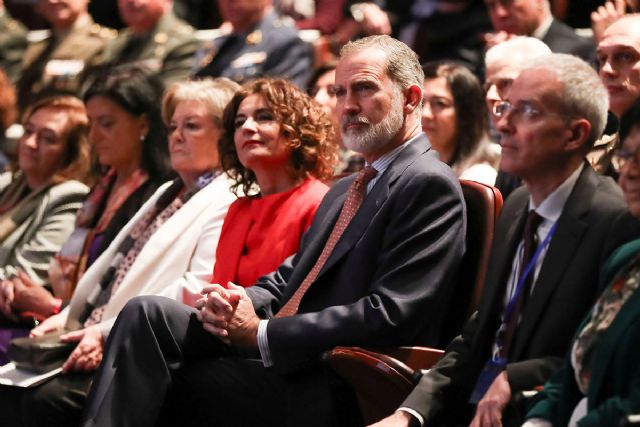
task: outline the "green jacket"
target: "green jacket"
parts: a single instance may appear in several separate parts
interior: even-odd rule
[[[12,82],[16,83],[20,75],[20,68],[23,54],[27,46],[26,31],[25,27],[11,17],[4,9],[0,9],[0,67],[7,75]]]
[[[71,30],[66,35],[56,38],[54,34],[40,41],[30,43],[22,60],[22,75],[18,83],[19,104],[22,110],[42,93],[57,92],[72,93],[80,96],[83,74],[87,70],[100,62],[106,45],[117,35],[115,31],[94,23],[88,15],[87,18],[75,23]]]
[[[129,63],[134,63],[142,65],[148,68],[159,76],[166,86],[176,81],[182,80],[190,75],[194,66],[195,54],[199,46],[194,29],[183,21],[177,18],[172,12],[164,14],[155,27],[150,31],[142,36],[135,36],[130,29],[124,29],[116,39],[108,46],[106,54],[106,63],[112,66]]]
[[[640,292],[635,292],[622,307],[611,325],[598,342],[593,359],[593,364],[588,392],[588,413],[577,422],[579,427],[617,426],[621,419],[627,415],[640,412]],[[555,426],[566,426],[576,405],[584,397],[577,387],[572,366],[569,357],[566,357],[562,367],[546,384],[543,392],[537,395],[526,418],[541,418],[549,421]],[[626,265],[632,257],[640,252],[640,238],[622,246],[612,255],[605,265],[602,283],[609,285],[618,271]],[[582,331],[583,323],[577,331]]]

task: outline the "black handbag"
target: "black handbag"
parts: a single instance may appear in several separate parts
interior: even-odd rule
[[[15,364],[17,368],[32,371],[40,374],[48,372],[57,368],[61,367],[76,346],[78,342],[63,342],[58,338],[69,331],[62,331],[33,338],[29,337],[16,338],[11,341],[8,350],[9,359]]]

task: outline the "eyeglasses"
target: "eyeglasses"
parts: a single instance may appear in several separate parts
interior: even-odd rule
[[[611,159],[611,161],[614,171],[619,173],[630,161],[634,161],[636,166],[640,167],[640,147],[634,151],[630,151],[623,148],[618,149],[613,152]]]
[[[561,117],[566,117],[562,114],[550,112],[544,112],[534,105],[528,102],[521,102],[514,106],[510,101],[500,101],[493,104],[492,112],[496,117],[501,118],[505,117],[511,113],[514,119],[526,123],[530,123],[535,121],[545,115],[551,115]]]

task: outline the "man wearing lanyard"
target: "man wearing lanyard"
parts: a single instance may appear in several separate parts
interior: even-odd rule
[[[509,405],[511,398],[519,392],[543,384],[559,366],[577,326],[596,298],[600,267],[615,248],[639,234],[639,224],[627,212],[620,190],[610,178],[598,176],[584,160],[584,156],[604,128],[607,110],[606,91],[589,65],[574,57],[561,54],[549,54],[533,61],[515,80],[505,101],[496,104],[494,111],[500,118],[496,128],[501,134],[502,155],[501,168],[508,173],[523,177],[524,186],[514,192],[506,201],[497,225],[483,297],[479,309],[464,327],[462,334],[451,342],[442,358],[421,380],[396,413],[375,426],[440,425],[468,425],[477,426],[520,425],[522,415],[515,404]]]
[[[136,425],[305,426],[358,425],[359,414],[351,392],[322,361],[322,353],[338,345],[396,345],[437,342],[446,309],[464,250],[465,212],[458,180],[444,163],[440,162],[420,128],[423,74],[416,54],[402,43],[387,36],[374,36],[345,45],[336,72],[337,111],[345,146],[364,155],[367,165],[361,172],[336,183],[323,200],[297,254],[247,290],[231,284],[211,285],[197,311],[168,299],[146,297],[131,301],[120,314],[105,348],[104,361],[94,381],[85,413],[84,426]]]

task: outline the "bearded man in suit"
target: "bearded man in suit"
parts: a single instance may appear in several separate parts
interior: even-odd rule
[[[456,280],[456,271],[464,251],[465,209],[458,181],[447,166],[440,162],[420,128],[423,74],[417,56],[406,45],[387,36],[373,36],[345,46],[336,70],[337,112],[345,146],[362,154],[368,164],[361,173],[337,182],[323,200],[297,254],[285,261],[276,271],[259,279],[257,284],[245,290],[234,285],[209,287],[197,310],[159,298],[142,298],[131,301],[121,314],[106,345],[105,358],[90,392],[84,425],[153,425],[158,422],[168,425],[242,425],[333,426],[362,424],[351,390],[322,361],[323,352],[339,345],[395,345],[438,342],[444,312]]]

